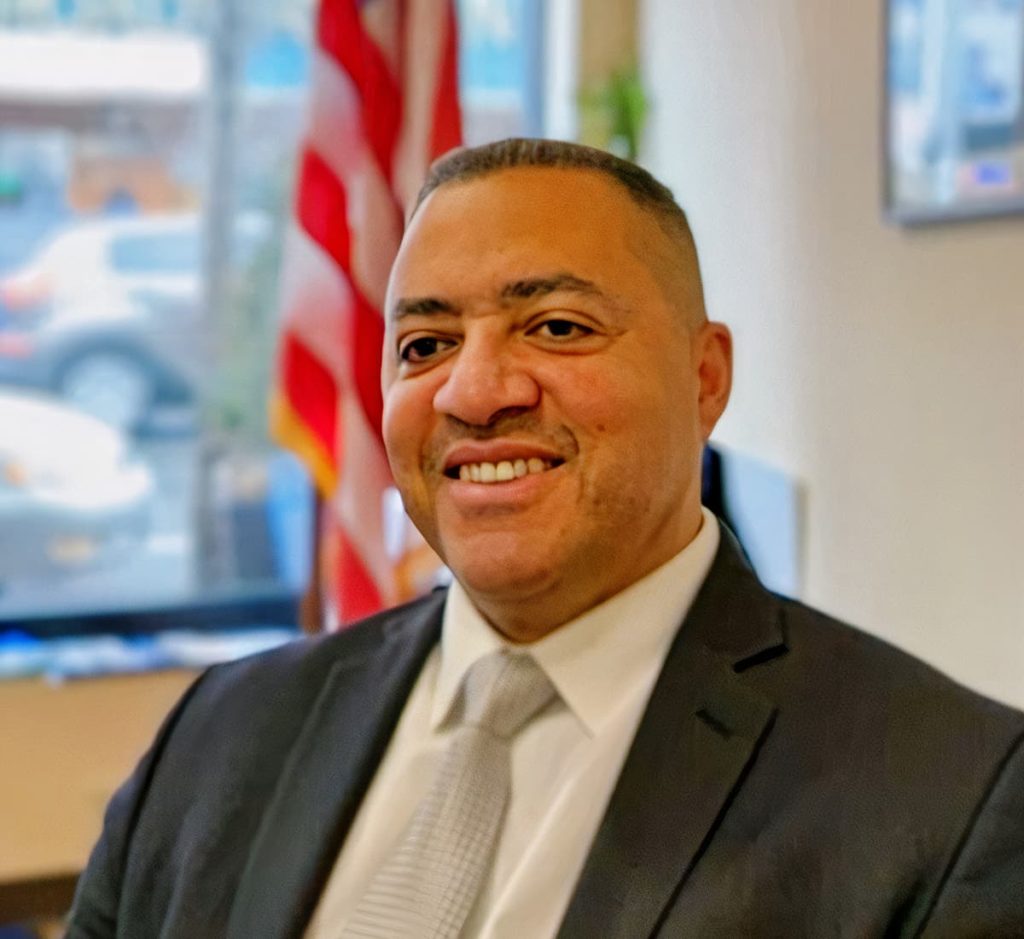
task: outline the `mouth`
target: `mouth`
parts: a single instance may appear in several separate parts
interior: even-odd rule
[[[444,475],[449,479],[482,484],[494,484],[508,482],[531,475],[539,475],[561,466],[565,461],[560,458],[544,459],[534,456],[527,458],[520,458],[490,462],[468,462],[455,464],[445,468]]]

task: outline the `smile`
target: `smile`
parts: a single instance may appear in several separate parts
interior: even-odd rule
[[[451,467],[444,472],[449,478],[467,482],[490,484],[506,482],[530,475],[543,473],[560,465],[565,461],[554,459],[548,460],[534,457],[527,459],[504,460],[497,462],[484,462],[466,463]]]

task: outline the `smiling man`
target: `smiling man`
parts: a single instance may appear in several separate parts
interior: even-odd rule
[[[455,575],[451,588],[331,636],[210,670],[191,689],[108,811],[104,833],[78,889],[69,936],[485,938],[783,936],[1024,936],[1024,715],[983,699],[874,638],[762,589],[725,528],[700,505],[700,454],[731,392],[731,341],[727,328],[707,319],[693,237],[671,194],[642,169],[596,150],[552,141],[512,140],[451,154],[433,168],[408,227],[388,288],[383,377],[385,444],[407,511]]]
[[[413,219],[391,277],[384,372],[386,446],[407,510],[420,531],[451,567],[475,606],[501,633],[519,643],[536,640],[644,577],[686,547],[701,527],[699,466],[702,446],[727,402],[730,373],[730,339],[726,327],[707,321],[699,294],[696,261],[682,215],[661,207],[665,222],[600,173],[554,167],[500,172],[441,187],[426,198]]]

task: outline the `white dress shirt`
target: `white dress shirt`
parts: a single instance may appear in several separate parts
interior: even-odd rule
[[[720,538],[717,520],[706,509],[698,536],[680,553],[637,583],[526,648],[555,685],[559,696],[513,740],[511,797],[492,868],[463,935],[483,939],[545,939],[556,935],[669,646],[710,567]],[[410,819],[429,785],[452,729],[446,719],[466,671],[477,660],[508,643],[485,622],[456,581],[448,593],[440,645],[431,652],[408,699],[384,757],[359,810],[305,934],[306,939],[335,939]]]

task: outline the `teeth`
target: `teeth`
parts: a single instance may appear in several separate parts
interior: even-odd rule
[[[528,475],[543,472],[552,467],[549,462],[539,458],[532,457],[527,460],[520,458],[513,461],[507,460],[496,463],[487,462],[463,464],[459,467],[458,478],[463,481],[469,481],[483,483],[491,483],[508,481]]]

